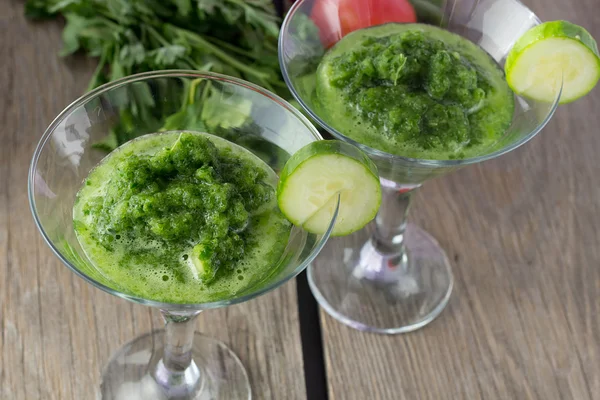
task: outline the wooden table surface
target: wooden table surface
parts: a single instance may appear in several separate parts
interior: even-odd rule
[[[453,399],[561,399],[594,400],[600,398],[600,165],[595,161],[600,151],[600,88],[585,99],[560,108],[548,126],[531,142],[503,158],[470,167],[427,184],[417,195],[411,218],[434,235],[452,258],[456,285],[449,305],[437,320],[422,330],[407,335],[385,336],[361,333],[340,324],[321,311],[319,316],[313,299],[306,295],[305,281],[291,282],[274,292],[244,304],[202,314],[197,329],[228,343],[247,367],[256,399],[385,399]],[[34,226],[29,209],[26,184],[29,162],[38,139],[52,118],[83,91],[95,65],[92,61],[59,59],[61,24],[54,22],[34,24],[24,20],[21,1],[0,0],[0,119],[5,127],[0,133],[0,399],[95,399],[102,369],[112,353],[129,340],[162,324],[150,309],[118,299],[89,286],[63,266],[49,250]],[[545,20],[566,19],[585,26],[600,39],[600,0],[531,0],[525,1]]]

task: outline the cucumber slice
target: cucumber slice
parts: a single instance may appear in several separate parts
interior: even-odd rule
[[[562,81],[562,89],[560,104],[568,103],[582,97],[591,91],[600,78],[600,56],[596,42],[590,34],[584,28],[565,21],[554,21],[540,24],[527,31],[517,42],[511,50],[506,61],[505,70],[508,84],[514,92],[525,97],[541,101],[552,102],[557,96]]]
[[[325,233],[334,214],[339,199],[339,208],[336,222],[331,235],[336,236],[347,235],[362,228],[376,216],[381,202],[381,189],[376,166],[363,152],[348,143],[334,140],[330,141],[316,141],[302,148],[291,157],[283,168],[277,190],[278,204],[281,211],[292,223],[312,233],[319,234]]]

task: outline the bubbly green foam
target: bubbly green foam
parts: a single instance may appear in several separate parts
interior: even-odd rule
[[[251,218],[246,231],[246,240],[253,243],[240,261],[231,268],[220,268],[215,277],[208,285],[198,278],[197,270],[189,256],[195,243],[191,241],[174,245],[158,241],[143,240],[136,238],[115,241],[111,252],[97,241],[89,227],[92,216],[84,214],[83,205],[90,199],[104,195],[110,187],[111,177],[120,161],[133,154],[153,154],[166,147],[172,146],[179,136],[179,131],[159,134],[147,135],[127,143],[111,153],[91,172],[79,192],[74,209],[75,232],[84,251],[91,262],[100,273],[113,283],[114,288],[127,294],[146,299],[168,303],[203,303],[229,299],[252,286],[263,282],[276,272],[288,241],[291,225],[283,216],[275,205],[269,210]],[[278,178],[268,165],[248,151],[226,140],[208,134],[194,133],[208,136],[219,150],[227,150],[254,167],[267,172],[274,188]],[[174,255],[168,263],[138,263],[130,254],[143,252],[152,253],[158,248]]]
[[[505,133],[510,126],[514,111],[514,95],[507,84],[502,70],[484,50],[467,39],[437,27],[421,24],[401,24],[391,23],[355,31],[344,37],[323,57],[316,74],[316,108],[322,119],[341,133],[358,142],[394,155],[425,159],[461,159],[485,154]],[[462,104],[448,92],[443,98],[431,97],[432,90],[442,86],[459,88],[471,84],[486,95],[476,106]],[[369,76],[377,74],[375,66],[392,71],[398,82]],[[437,71],[432,67],[437,56],[446,56],[447,64],[438,63],[450,69]],[[389,61],[382,57],[387,51],[391,53]],[[411,66],[412,70],[429,71],[411,74]],[[399,77],[406,73],[406,83]],[[393,43],[403,51],[392,47]],[[394,60],[400,65],[394,67]]]

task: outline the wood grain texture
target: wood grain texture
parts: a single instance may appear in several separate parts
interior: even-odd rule
[[[129,340],[162,325],[156,311],[111,296],[90,286],[76,276],[57,260],[38,233],[31,216],[27,195],[27,172],[34,149],[45,128],[58,113],[84,90],[95,65],[93,61],[59,59],[61,22],[33,23],[24,20],[21,2],[2,0],[0,6],[0,117],[3,125],[0,138],[0,399],[12,400],[61,399],[95,399],[98,391],[102,367],[119,347]],[[306,399],[295,289],[294,283],[289,283],[278,290],[253,301],[225,309],[209,311],[200,316],[199,330],[230,345],[247,368],[255,396],[260,399]]]
[[[564,399],[593,400],[600,398],[600,165],[600,87],[586,98],[560,108],[548,126],[528,144],[504,157],[468,168],[425,184],[415,199],[411,219],[435,236],[451,258],[456,282],[450,303],[440,317],[424,329],[406,335],[382,336],[358,332],[339,323],[321,311],[330,400],[386,399],[459,400],[522,399],[553,400]],[[596,38],[600,38],[600,0],[528,0],[527,4],[545,20],[566,19],[587,27]]]

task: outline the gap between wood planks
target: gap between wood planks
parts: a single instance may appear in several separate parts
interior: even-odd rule
[[[328,400],[327,383],[327,377],[326,373],[321,330],[319,315],[319,305],[311,293],[307,279],[306,270],[297,277],[297,294],[300,328],[304,371],[307,399],[310,400]]]

